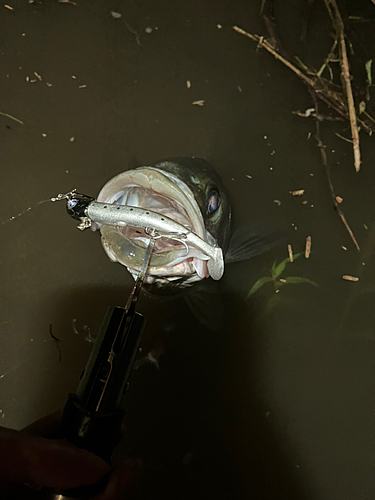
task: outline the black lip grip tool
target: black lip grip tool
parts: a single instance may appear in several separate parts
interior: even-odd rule
[[[150,260],[155,240],[151,235],[141,270],[125,307],[109,307],[102,323],[98,336],[80,380],[76,393],[69,395],[61,417],[59,437],[64,438],[79,447],[95,453],[109,463],[114,449],[119,440],[124,412],[120,407],[121,400],[129,385],[129,378],[139,347],[147,319],[135,310],[137,302]],[[85,499],[98,494],[105,490],[109,477],[104,477],[99,483],[63,491],[44,490],[42,497],[51,500]]]

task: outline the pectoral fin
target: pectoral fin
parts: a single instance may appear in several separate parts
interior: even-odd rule
[[[264,253],[285,241],[285,236],[280,232],[273,231],[266,226],[259,224],[254,225],[249,225],[241,227],[234,233],[230,241],[228,249],[225,256],[225,263],[227,264],[248,259]]]

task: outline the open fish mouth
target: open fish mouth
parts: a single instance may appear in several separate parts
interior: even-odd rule
[[[98,196],[97,201],[112,204],[143,208],[167,216],[187,228],[208,243],[213,244],[213,238],[206,230],[201,211],[190,188],[176,176],[153,167],[140,167],[120,174],[113,178],[103,187]],[[209,277],[207,265],[208,256],[198,249],[183,241],[178,234],[166,234],[157,236],[148,270],[147,281],[151,283],[156,280],[173,281],[183,277],[190,282]],[[100,228],[103,246],[110,259],[124,265],[136,278],[142,265],[147,245],[150,238],[142,228],[127,226],[116,226],[102,225]]]

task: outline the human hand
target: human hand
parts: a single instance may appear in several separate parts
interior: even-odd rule
[[[85,450],[80,449],[64,440],[52,438],[57,434],[59,413],[54,413],[35,422],[21,431],[17,431],[0,427],[0,497],[4,500],[20,498],[30,500],[38,498],[38,490],[44,487],[60,489],[67,489],[96,483],[106,474],[110,475],[109,483],[103,493],[94,497],[93,500],[104,500],[131,499],[136,489],[142,469],[139,461],[131,459],[126,460],[111,469],[106,462],[96,455]]]

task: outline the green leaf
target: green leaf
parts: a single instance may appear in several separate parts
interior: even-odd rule
[[[368,86],[371,86],[372,84],[372,77],[371,73],[372,59],[370,59],[365,63],[365,67],[367,75],[367,80]]]
[[[303,277],[295,276],[290,276],[285,278],[285,283],[283,284],[298,284],[307,283],[317,287],[319,287],[319,285],[313,281]]]
[[[278,265],[273,267],[272,272],[272,277],[275,279],[283,272],[286,266],[289,261],[289,257],[288,257],[282,261]]]
[[[265,283],[273,281],[273,280],[271,277],[267,276],[263,277],[262,277],[256,281],[248,293],[246,297],[247,298],[248,298],[255,293],[258,289],[262,287]]]
[[[272,268],[272,278],[275,279],[279,277],[284,270],[287,264],[290,262],[289,257],[288,257],[281,262],[281,263],[276,266],[274,262],[274,264]],[[298,253],[293,255],[293,260],[295,260],[302,255],[302,253]]]

